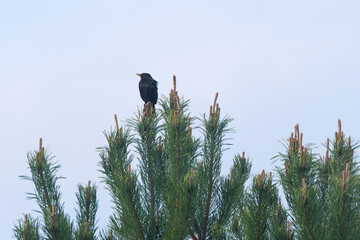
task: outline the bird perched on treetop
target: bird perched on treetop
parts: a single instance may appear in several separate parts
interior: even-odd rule
[[[139,84],[140,95],[145,104],[148,102],[152,103],[153,109],[155,109],[155,104],[157,103],[158,95],[157,89],[158,82],[152,78],[150,74],[146,73],[138,74],[139,73],[135,74],[141,77]]]

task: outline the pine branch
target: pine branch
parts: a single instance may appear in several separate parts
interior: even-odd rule
[[[30,198],[36,200],[42,212],[43,223],[42,225],[44,233],[46,234],[48,238],[59,239],[59,240],[66,239],[68,240],[73,238],[72,225],[69,216],[64,213],[63,205],[60,200],[61,194],[59,190],[60,187],[57,184],[57,180],[63,178],[56,175],[56,174],[60,166],[54,163],[50,154],[47,154],[42,146],[42,139],[40,139],[39,146],[39,150],[28,154],[28,162],[31,173],[31,177],[20,176],[21,178],[32,181],[35,186],[35,193],[29,194]]]
[[[360,188],[358,163],[353,161],[354,151],[358,146],[357,144],[353,144],[350,138],[346,138],[341,129],[340,119],[338,123],[339,129],[335,134],[335,139],[332,143],[332,147],[328,147],[329,151],[331,154],[328,161],[329,169],[329,182],[327,203],[328,219],[329,219],[326,225],[326,236],[335,236],[339,239],[351,239],[358,233],[357,228],[357,222],[353,219],[358,219],[360,214],[359,203],[360,197],[357,193],[358,189]]]
[[[130,239],[145,239],[143,228],[139,216],[143,208],[141,201],[141,195],[139,191],[136,173],[132,173],[130,166],[132,158],[128,149],[129,146],[132,142],[132,138],[129,130],[123,130],[123,128],[117,129],[104,134],[108,141],[108,146],[100,148],[99,147],[101,160],[100,164],[102,168],[101,171],[104,175],[104,180],[107,185],[111,195],[115,204],[115,217],[112,222],[112,228],[117,229],[116,219],[121,219],[122,230],[119,231],[121,235]]]
[[[259,192],[257,205],[256,220],[256,240],[260,240],[261,234],[261,218],[262,202],[262,191],[260,190]],[[264,171],[263,172],[264,174]]]
[[[23,219],[18,220],[18,224],[13,227],[14,237],[18,240],[39,240],[43,239],[41,235],[40,234],[40,224],[38,219],[33,218],[29,215],[25,214]]]
[[[319,176],[319,160],[315,159],[316,155],[312,154],[312,151],[309,145],[305,148],[302,143],[303,135],[299,130],[299,126],[295,125],[295,134],[291,132],[291,136],[288,140],[287,151],[284,155],[280,153],[277,158],[284,162],[284,168],[277,167],[277,171],[280,177],[280,181],[283,187],[286,199],[290,208],[292,216],[293,216],[296,230],[300,237],[315,239],[323,238],[323,231],[321,226],[324,219],[323,211],[318,211],[325,205],[321,200],[322,187],[324,184],[317,180]]]
[[[200,185],[198,200],[199,198],[199,209],[196,214],[198,219],[197,222],[193,223],[193,230],[197,229],[197,233],[200,235],[199,239],[204,240],[209,236],[209,238],[214,237],[210,233],[210,226],[215,232],[219,232],[222,227],[220,227],[219,222],[216,222],[216,212],[215,212],[217,201],[221,196],[218,191],[221,186],[221,180],[220,173],[222,152],[226,149],[222,148],[226,145],[225,140],[225,134],[232,130],[227,127],[231,120],[232,119],[226,117],[220,121],[220,109],[218,104],[216,103],[218,94],[216,94],[213,106],[210,107],[210,113],[208,118],[204,117],[202,120],[202,130],[204,138],[203,148],[204,164],[204,170],[201,171],[199,177]],[[205,199],[205,203],[201,203],[202,199]],[[196,226],[202,226],[199,228]]]
[[[97,190],[97,185],[91,185],[90,180],[87,186],[78,185],[78,192],[76,193],[78,209],[76,209],[76,213],[77,227],[75,231],[76,238],[80,240],[81,239],[93,240],[98,238],[96,236],[97,226],[96,215],[98,207],[98,202],[96,194]]]
[[[165,180],[164,203],[164,209],[166,220],[164,228],[164,233],[163,237],[166,239],[186,239],[187,235],[187,228],[191,209],[192,191],[189,192],[189,178],[191,178],[191,169],[194,168],[195,159],[198,155],[198,140],[192,137],[192,129],[191,127],[192,119],[187,113],[187,101],[181,100],[180,99],[176,90],[175,76],[174,78],[174,89],[171,90],[169,98],[162,101],[164,124],[164,144],[163,149],[166,160]]]
[[[187,223],[189,218],[189,216],[191,205],[192,196],[193,188],[192,180],[193,176],[193,168],[191,168],[191,171],[189,179],[189,183],[188,196],[186,212],[185,219],[182,229],[180,232],[180,235],[181,237],[185,235],[185,231],[187,227]]]
[[[149,103],[145,105],[142,115],[138,114],[137,117],[129,122],[131,126],[136,132],[139,137],[136,140],[136,149],[140,156],[139,160],[140,164],[140,174],[142,182],[142,188],[144,191],[144,196],[147,213],[146,219],[144,222],[149,225],[145,228],[148,229],[145,234],[148,239],[155,239],[160,238],[160,230],[156,219],[160,211],[160,205],[162,193],[162,186],[164,177],[163,170],[161,139],[157,136],[161,130],[161,126],[159,124],[160,118],[153,112],[152,105]]]

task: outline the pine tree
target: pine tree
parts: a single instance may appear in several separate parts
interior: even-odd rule
[[[229,146],[228,134],[233,131],[230,126],[232,119],[228,116],[222,117],[216,94],[208,115],[198,118],[191,115],[189,111],[189,101],[178,95],[175,75],[174,86],[168,97],[163,97],[159,102],[160,107],[155,111],[149,102],[131,118],[127,120],[124,126],[120,126],[115,114],[115,127],[104,132],[106,144],[98,149],[100,157],[99,165],[102,176],[113,202],[113,212],[107,228],[99,231],[96,217],[98,209],[97,184],[78,185],[76,216],[74,222],[64,210],[59,182],[63,177],[58,175],[59,165],[48,151],[44,149],[40,138],[39,150],[28,153],[28,165],[32,175],[20,177],[34,182],[35,190],[28,195],[38,203],[40,218],[35,218],[28,214],[18,221],[13,230],[15,239],[94,240],[100,239],[147,240],[183,240],[242,239],[246,240],[337,239],[358,239],[360,235],[360,194],[359,167],[355,159],[355,151],[358,146],[350,137],[346,137],[341,129],[341,121],[333,141],[326,140],[326,153],[324,157],[314,153],[312,144],[303,145],[303,135],[297,126],[285,145],[285,152],[275,157],[281,165],[276,166],[276,175],[263,171],[259,174],[250,177],[251,163],[244,153],[235,155],[232,160],[223,158],[223,154]],[[221,166],[224,161],[232,161],[232,165],[226,177],[221,175]],[[282,203],[278,188],[281,184],[287,205]],[[138,166],[132,169],[132,162],[135,156],[139,162]],[[199,130],[199,136],[193,136],[193,129]]]

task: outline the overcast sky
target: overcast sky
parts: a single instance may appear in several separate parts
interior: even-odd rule
[[[172,87],[172,74],[177,76],[179,94],[191,100],[191,111],[195,117],[207,112],[217,90],[222,113],[235,118],[231,125],[237,132],[230,135],[232,146],[225,154],[223,160],[223,174],[229,171],[233,154],[245,151],[253,162],[253,175],[264,169],[271,172],[274,167],[271,158],[284,149],[281,141],[289,136],[295,124],[299,123],[306,143],[312,142],[318,146],[317,152],[324,153],[323,143],[337,131],[337,119],[342,119],[344,133],[359,140],[360,96],[360,3],[356,1],[299,1],[97,1],[93,0],[73,1],[0,1],[0,159],[1,163],[0,182],[0,239],[11,239],[13,223],[25,213],[34,213],[38,208],[33,200],[26,200],[26,192],[33,192],[33,183],[19,180],[18,175],[30,175],[26,160],[27,151],[38,149],[38,139],[42,136],[44,146],[51,151],[62,166],[60,174],[67,178],[60,181],[66,211],[74,217],[75,192],[79,183],[85,184],[89,179],[99,185],[100,210],[98,215],[100,228],[106,226],[111,210],[111,202],[98,173],[99,156],[96,148],[106,143],[102,130],[109,130],[114,124],[112,116],[116,113],[121,120],[132,117],[142,103],[138,90],[138,77],[134,73],[149,72],[159,83],[159,94],[167,95]]]

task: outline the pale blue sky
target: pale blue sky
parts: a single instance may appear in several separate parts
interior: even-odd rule
[[[26,200],[25,193],[33,190],[32,183],[19,180],[18,175],[29,175],[26,162],[26,152],[37,148],[39,136],[43,138],[45,146],[52,151],[62,166],[60,173],[68,179],[60,181],[67,212],[74,216],[76,185],[90,180],[99,184],[100,216],[100,227],[104,227],[107,223],[111,208],[110,199],[99,178],[98,165],[99,158],[95,148],[106,144],[102,132],[112,127],[114,112],[122,120],[131,117],[142,103],[139,96],[137,72],[149,72],[159,83],[159,93],[167,95],[172,85],[172,75],[177,74],[179,94],[191,99],[191,110],[196,117],[207,111],[217,90],[223,114],[228,114],[235,119],[231,126],[236,129],[236,134],[231,134],[233,147],[224,155],[223,171],[227,173],[234,153],[245,151],[253,161],[253,173],[258,173],[263,169],[270,172],[274,167],[270,159],[283,149],[279,140],[288,137],[295,124],[299,123],[305,141],[317,144],[319,153],[325,152],[321,144],[337,130],[337,119],[342,118],[344,132],[360,140],[359,123],[360,81],[360,3],[356,1],[134,1],[12,1],[0,1],[0,109],[1,113],[0,136],[0,155],[2,170],[0,176],[0,239],[10,239],[14,222],[24,214],[38,209],[34,201]]]

